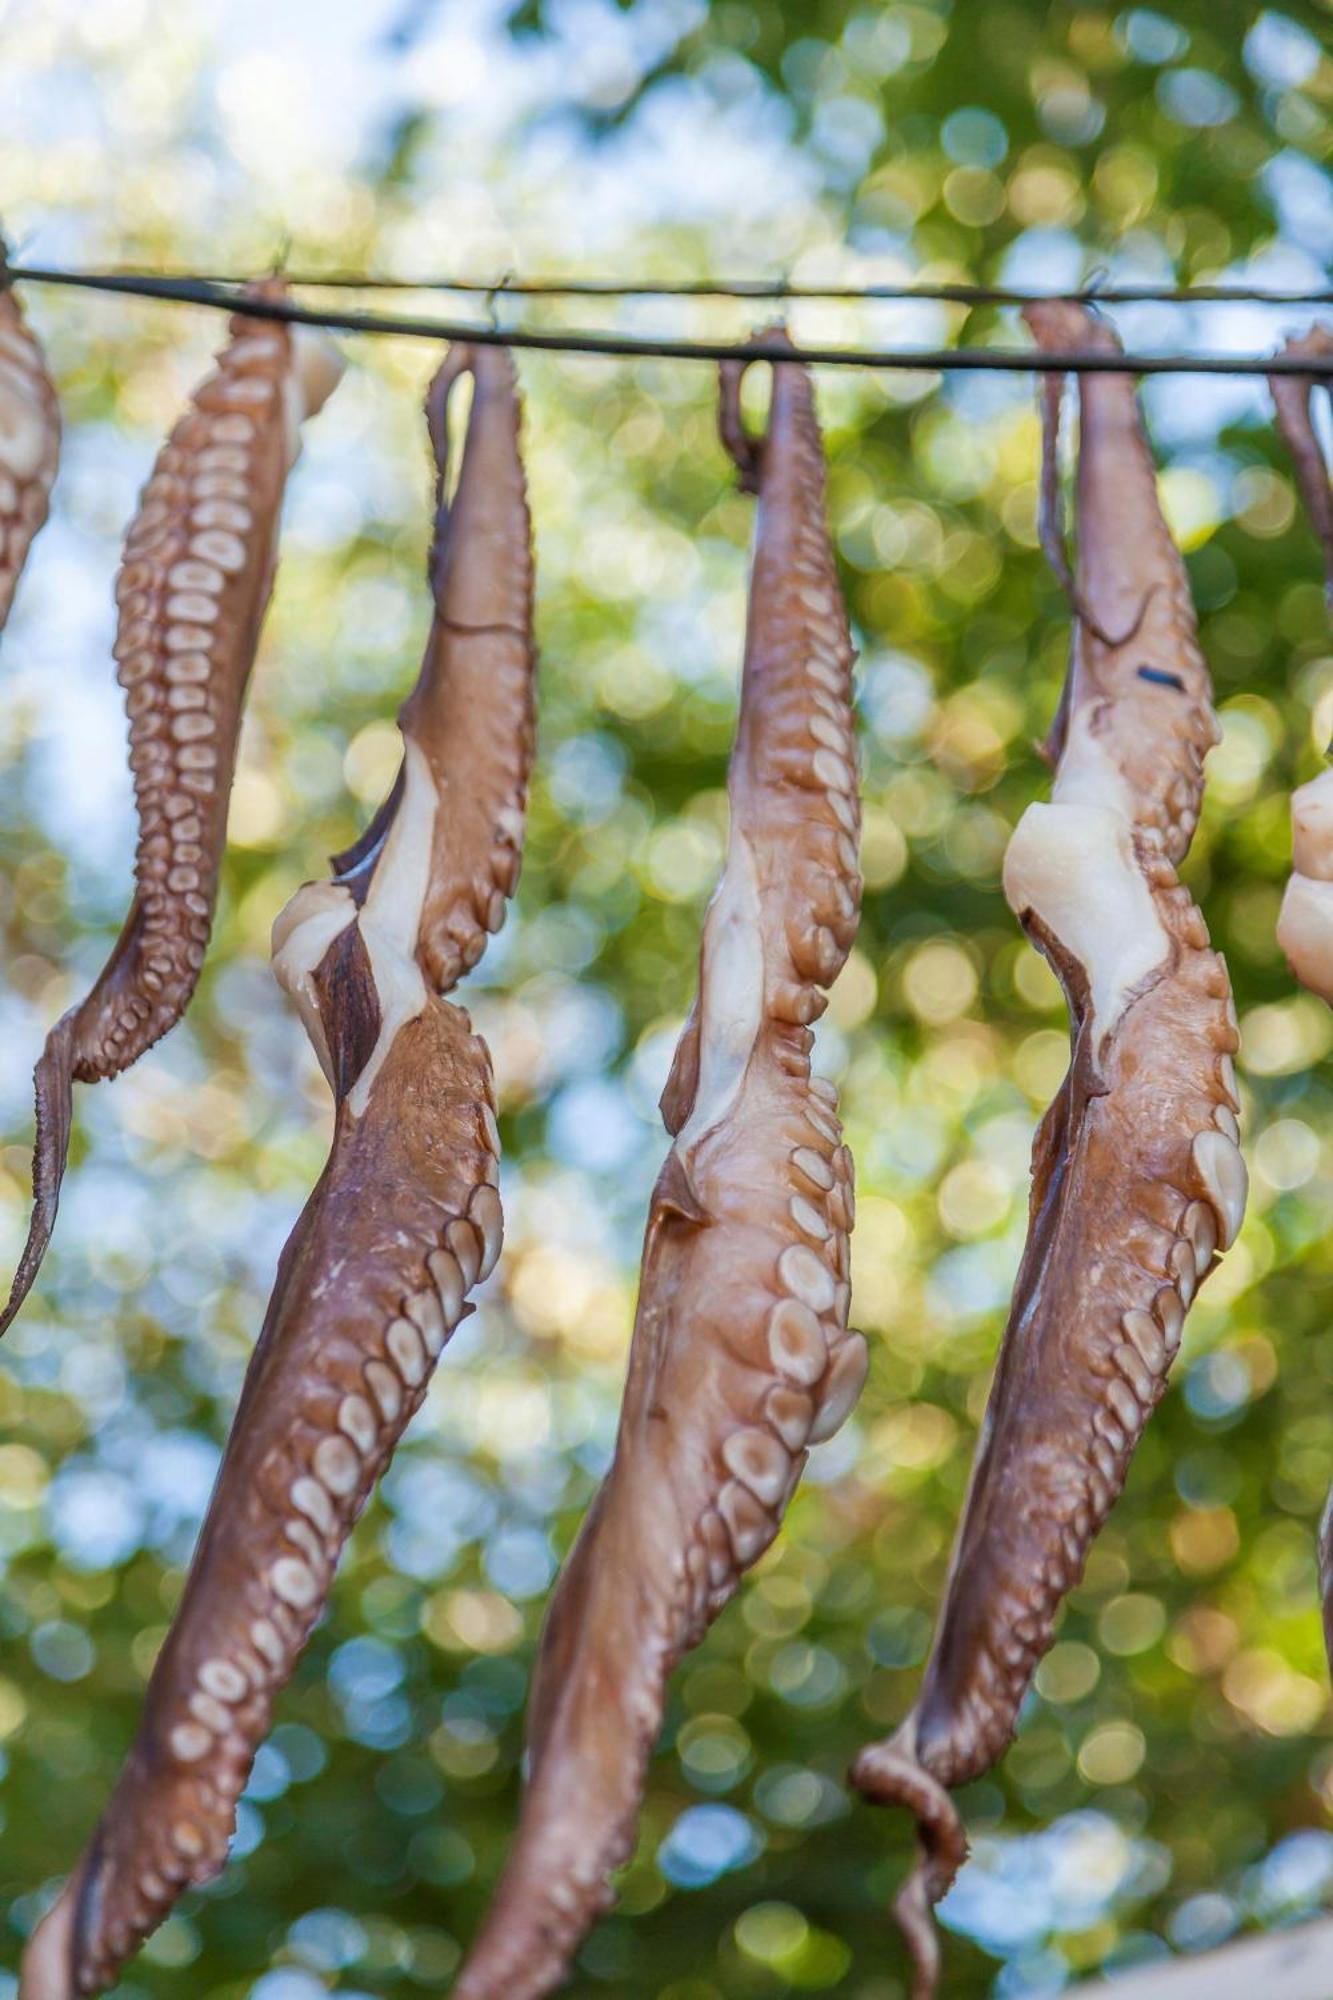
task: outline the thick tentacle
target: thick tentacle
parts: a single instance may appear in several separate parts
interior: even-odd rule
[[[699,991],[662,1103],[674,1140],[651,1199],[629,1372],[613,1464],[557,1586],[538,1656],[529,1714],[530,1775],[517,1836],[489,1914],[455,1989],[456,2000],[526,2000],[555,1986],[589,1923],[610,1900],[609,1874],[628,1854],[671,1669],[735,1592],[741,1574],[772,1541],[812,1443],[828,1436],[851,1410],[867,1370],[866,1342],[846,1329],[852,1176],[831,1086],[809,1072],[810,1028],[855,936],[860,888],[855,844],[859,826],[848,636],[824,519],[822,454],[809,379],[796,365],[776,365],[768,437],[755,451],[760,497],[739,727],[730,765],[731,834],[725,870],[705,921]]]
[[[431,876],[422,918],[422,948],[429,977],[442,992],[479,961],[489,935],[499,929],[518,880],[534,734],[533,707],[532,571],[529,515],[520,446],[520,409],[513,358],[501,348],[459,346],[452,350],[429,388],[426,413],[437,469],[436,523],[430,565],[435,613],[421,675],[399,718],[405,740],[425,757],[439,795]],[[457,491],[447,494],[447,411],[451,389],[464,371],[473,377],[473,397]],[[355,889],[398,809],[401,782],[360,844],[334,860],[335,871]]]
[[[322,1608],[343,1543],[425,1391],[442,1345],[466,1311],[465,1294],[491,1268],[500,1243],[489,1060],[462,1010],[434,998],[395,1038],[361,1118],[342,1099],[330,1162],[286,1250],[183,1599],[149,1685],[140,1732],[90,1845],[65,1894],[74,1915],[61,1968],[31,1990],[45,2000],[96,1993],[165,1915],[185,1886],[208,1879],[223,1866],[238,1800],[282,1689]],[[320,968],[327,1032],[378,1002],[363,953],[339,953],[340,938]]]
[[[0,630],[4,629],[30,545],[46,520],[59,457],[61,428],[58,401],[39,343],[27,323],[11,286],[0,289]]]
[[[119,620],[114,650],[130,720],[130,758],[139,823],[133,904],[114,950],[92,990],[52,1031],[36,1072],[40,1134],[34,1158],[34,1214],[30,1234],[0,1325],[3,1334],[34,1281],[54,1222],[67,1151],[69,1116],[42,1119],[43,1104],[67,1106],[72,1082],[105,1079],[128,1068],[181,1018],[192,996],[211,930],[224,845],[227,810],[244,698],[274,577],[278,520],[287,473],[298,451],[300,422],[323,405],[342,367],[324,341],[239,314],[232,320],[230,341],[160,453],[128,533],[116,587]]]
[[[1055,1615],[1123,1484],[1135,1442],[1162,1391],[1195,1290],[1239,1229],[1246,1194],[1231,1057],[1238,1040],[1225,967],[1176,871],[1197,822],[1204,755],[1217,736],[1182,565],[1161,515],[1131,379],[1112,374],[1083,378],[1078,586],[1104,630],[1146,603],[1141,628],[1125,643],[1109,647],[1088,624],[1076,628],[1052,802],[1030,806],[1012,839],[1003,873],[1007,898],[1062,980],[1072,1015],[1071,1071],[1036,1135],[1029,1233],[935,1640],[918,1703],[891,1749],[863,1752],[852,1775],[870,1797],[922,1811],[918,1769],[950,1788],[982,1773],[1007,1747],[1035,1667],[1050,1643]],[[1040,340],[1054,348],[1091,344],[1099,329],[1074,305],[1044,305],[1028,313]],[[915,1959],[925,1969],[917,1902],[911,1903]],[[933,1896],[947,1878],[928,1869],[917,1881]],[[925,1826],[942,1823],[932,1794]]]
[[[469,1310],[466,1294],[493,1269],[501,1246],[497,1127],[489,1055],[463,1012],[432,991],[427,911],[441,857],[439,823],[449,804],[427,748],[405,725],[404,770],[355,878],[304,885],[274,925],[274,971],[295,1002],[335,1093],[337,1113],[330,1161],[286,1248],[183,1598],[150,1683],[140,1730],[116,1790],[73,1877],[24,1955],[22,2000],[69,2000],[99,1991],[190,1882],[204,1881],[223,1865],[237,1800],[280,1693],[324,1604],[345,1538],[418,1405],[449,1334]],[[481,515],[467,484],[490,476],[485,454],[465,454],[455,521],[457,561],[529,573],[526,514],[501,538],[461,532]],[[431,644],[419,694],[463,734],[477,722],[434,684],[459,672],[456,654]],[[466,770],[466,745],[433,742],[449,769]],[[469,880],[488,851],[448,855]],[[530,732],[530,690],[512,727]]]
[[[1283,356],[1324,357],[1329,361],[1329,375],[1319,378],[1274,375],[1268,379],[1279,430],[1290,453],[1302,498],[1324,553],[1326,597],[1333,607],[1333,490],[1330,486],[1329,468],[1313,422],[1311,405],[1314,389],[1321,385],[1327,393],[1333,380],[1333,325],[1314,325],[1304,334],[1288,340],[1281,351]]]

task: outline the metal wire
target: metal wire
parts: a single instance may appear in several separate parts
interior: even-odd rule
[[[1111,285],[1094,282],[1068,290],[1040,290],[949,281],[821,285],[780,279],[684,280],[631,280],[556,278],[524,279],[509,275],[488,279],[435,276],[421,278],[338,272],[283,272],[287,282],[300,289],[443,292],[467,295],[545,298],[582,297],[617,299],[672,297],[706,299],[880,302],[939,301],[958,304],[1016,306],[1048,299],[1088,304],[1168,303],[1251,303],[1287,306],[1333,304],[1333,290],[1268,289],[1236,284],[1203,284],[1175,287],[1140,284]],[[247,280],[232,274],[177,274],[221,285],[241,285]],[[133,278],[164,275],[127,265],[108,275]]]
[[[345,332],[611,357],[698,360],[793,361],[822,366],[917,372],[1101,373],[1296,376],[1328,381],[1331,367],[1328,357],[1300,355],[1146,355],[1107,352],[961,348],[927,349],[800,345],[762,335],[741,342],[526,328],[509,329],[436,318],[308,308],[290,301],[247,297],[233,284],[202,279],[51,269],[25,264],[6,267],[2,281],[64,286],[195,305],[270,320]]]

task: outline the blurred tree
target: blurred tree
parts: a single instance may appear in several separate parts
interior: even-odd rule
[[[10,230],[46,258],[250,269],[290,235],[292,264],[404,272],[773,273],[818,279],[1219,275],[1322,287],[1333,240],[1325,9],[1274,11],[1083,6],[564,0],[343,10],[28,0],[8,12],[0,148]],[[443,1990],[498,1867],[515,1810],[526,1670],[546,1588],[603,1464],[613,1429],[645,1195],[663,1146],[653,1104],[693,975],[700,918],[720,860],[750,518],[716,446],[707,369],[543,358],[525,362],[544,661],[541,758],[519,914],[466,999],[492,1044],[501,1086],[510,1244],[490,1301],[460,1338],[356,1543],[244,1803],[233,1866],[162,1929],[120,1992],[266,2000]],[[816,1459],[780,1543],[680,1677],[619,1908],[582,1953],[575,1993],[718,2000],[820,1991],[884,2000],[904,1991],[885,1906],[906,1859],[906,1826],[851,1805],[841,1778],[853,1749],[906,1710],[924,1654],[1021,1239],[1030,1132],[1065,1063],[1063,1009],[997,889],[1006,832],[1045,779],[1031,745],[1050,720],[1068,642],[1067,612],[1035,549],[1036,418],[1022,379],[826,376],[834,525],[863,656],[867,898],[863,934],[821,1034],[821,1063],[843,1081],[860,1182],[854,1309],[876,1355],[859,1420]],[[1254,1189],[1247,1228],[1193,1315],[1178,1370],[1000,1771],[965,1797],[977,1855],[947,1907],[950,1995],[1029,1995],[1312,1908],[1332,1884],[1330,1713],[1314,1603],[1313,1527],[1333,1461],[1330,1016],[1291,988],[1273,940],[1291,784],[1311,774],[1333,728],[1333,671],[1315,553],[1253,384],[1159,382],[1147,396],[1170,513],[1188,555],[1225,731],[1189,873],[1237,983]],[[393,767],[392,718],[425,632],[426,461],[418,407],[431,352],[366,341],[300,467],[237,789],[223,914],[192,1020],[127,1080],[79,1101],[81,1154],[41,1293],[8,1340],[0,1382],[0,1868],[10,1961],[112,1782],[188,1553],[280,1244],[322,1157],[326,1095],[264,964],[268,923],[293,886],[364,821]],[[219,331],[206,313],[44,292],[30,300],[62,381],[70,437],[56,503],[0,658],[4,1246],[17,1251],[28,1193],[28,1067],[45,1025],[99,963],[125,904],[130,845],[121,712],[107,654],[115,544],[155,445]],[[1012,314],[930,306],[808,306],[792,314],[808,338],[1014,341]],[[1299,312],[1141,308],[1115,315],[1132,342],[1264,349]],[[750,306],[649,302],[599,313],[601,323],[735,332],[757,322]],[[553,303],[530,316],[575,325],[591,311]]]

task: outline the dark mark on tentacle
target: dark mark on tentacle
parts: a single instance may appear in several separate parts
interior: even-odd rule
[[[1173,672],[1141,664],[1136,670],[1139,678],[1145,681],[1172,688],[1180,692],[1185,692],[1185,684],[1182,678]]]

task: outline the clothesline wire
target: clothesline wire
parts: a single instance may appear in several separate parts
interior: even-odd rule
[[[762,335],[739,341],[673,338],[594,331],[499,327],[436,318],[310,308],[290,300],[246,297],[236,285],[203,279],[50,269],[28,264],[9,264],[0,275],[3,281],[79,288],[245,313],[248,317],[344,332],[623,358],[803,362],[815,366],[920,372],[1100,373],[1295,376],[1326,382],[1331,376],[1328,356],[1195,354],[1145,355],[1104,351],[958,348],[930,349],[797,345],[783,338]]]
[[[920,281],[816,284],[785,279],[678,280],[654,279],[623,281],[601,278],[521,278],[509,272],[494,278],[385,276],[339,272],[283,272],[288,283],[301,289],[443,292],[490,297],[671,298],[853,302],[936,301],[959,304],[1017,306],[1049,298],[1078,303],[1132,304],[1254,303],[1289,306],[1333,304],[1333,289],[1302,290],[1219,283],[1169,287],[1150,284],[1105,284],[1094,281],[1068,290],[1043,290],[947,281]],[[242,285],[246,280],[233,274],[201,273],[180,275],[222,285]],[[107,275],[134,278],[164,275],[126,265]]]

